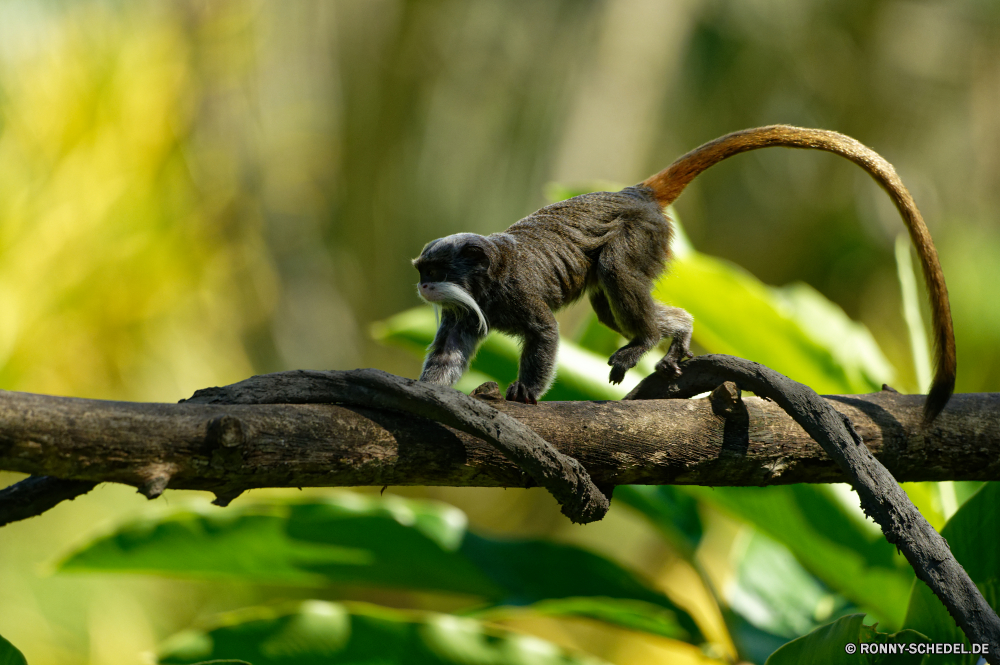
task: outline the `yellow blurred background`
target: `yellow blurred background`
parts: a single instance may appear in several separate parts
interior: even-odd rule
[[[839,130],[873,147],[893,163],[917,200],[937,242],[951,294],[959,353],[958,392],[997,391],[1000,376],[1000,195],[1000,5],[976,0],[847,2],[595,0],[357,0],[274,2],[180,0],[168,2],[0,0],[0,388],[80,397],[173,402],[203,388],[281,369],[375,367],[415,377],[420,360],[370,341],[368,325],[417,303],[411,259],[429,239],[459,231],[496,232],[544,204],[547,182],[637,182],[689,149],[729,131],[762,124],[787,123]],[[893,238],[903,229],[889,200],[857,168],[831,155],[766,150],[732,160],[701,177],[676,204],[695,248],[737,262],[771,285],[806,280],[868,326],[905,381],[914,382],[893,257]],[[39,518],[0,529],[0,633],[23,651],[31,665],[136,663],[162,639],[212,612],[308,592],[108,576],[49,576],[52,559],[105,522],[149,508],[130,488],[104,486]],[[413,489],[402,494],[441,497],[467,510],[473,523],[495,531],[550,535],[608,552],[694,598],[674,558],[625,511],[591,527],[571,527],[543,492]],[[536,622],[529,630],[620,662],[662,662],[664,645],[626,635]],[[710,542],[730,542],[733,525],[718,517]],[[0,472],[0,487],[21,478]],[[169,491],[160,502],[187,500]]]

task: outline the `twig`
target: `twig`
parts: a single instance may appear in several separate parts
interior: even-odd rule
[[[31,476],[0,491],[0,526],[38,515],[52,508],[60,502],[73,499],[92,490],[99,483],[83,480],[65,480],[48,476]]]

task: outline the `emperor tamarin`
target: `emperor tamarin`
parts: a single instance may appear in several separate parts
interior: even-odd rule
[[[925,407],[925,421],[930,422],[946,404],[954,388],[956,360],[948,294],[933,242],[912,198],[888,161],[852,138],[832,131],[777,125],[734,132],[698,147],[643,182],[619,191],[586,194],[544,207],[500,233],[484,236],[463,232],[429,242],[413,262],[420,274],[419,293],[425,301],[441,306],[441,323],[423,366],[421,380],[452,386],[463,374],[482,339],[492,328],[519,337],[523,344],[517,380],[507,388],[506,399],[535,404],[553,381],[559,331],[553,312],[587,293],[599,321],[629,340],[609,358],[611,383],[621,383],[627,370],[664,338],[673,338],[666,354],[655,366],[658,372],[678,373],[689,353],[693,319],[686,311],[665,305],[651,298],[651,289],[670,257],[671,224],[663,211],[701,171],[735,154],[769,146],[818,149],[838,154],[861,166],[889,194],[903,218],[920,259],[931,302],[936,354],[936,374]]]

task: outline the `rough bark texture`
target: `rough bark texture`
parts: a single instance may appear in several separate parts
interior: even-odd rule
[[[74,480],[121,482],[141,488],[169,469],[170,488],[208,490],[218,494],[260,487],[422,485],[532,487],[535,483],[490,445],[480,439],[420,417],[388,410],[323,404],[236,405],[131,403],[0,392],[0,469]],[[490,405],[523,423],[561,452],[581,461],[599,487],[624,484],[695,484],[717,486],[749,486],[811,482],[847,482],[845,474],[811,437],[774,403],[745,396],[749,424],[746,433],[734,437],[726,419],[715,414],[708,399],[545,403],[534,406],[491,400]],[[920,428],[923,397],[884,393],[826,397],[830,405],[850,418],[867,445],[899,481],[938,480],[1000,480],[1000,394],[958,394],[927,431]],[[227,417],[239,421],[242,440],[231,440],[218,434]]]
[[[880,525],[887,540],[896,545],[913,567],[918,578],[925,582],[943,603],[971,643],[988,643],[991,648],[986,657],[989,663],[1000,664],[1000,620],[966,572],[953,556],[944,538],[926,521],[890,473],[870,452],[848,418],[834,409],[811,389],[757,363],[728,356],[700,356],[685,363],[682,375],[671,380],[658,375],[649,377],[629,395],[632,399],[651,398],[682,398],[714,389],[712,402],[724,417],[731,417],[737,427],[745,427],[746,423],[732,395],[717,389],[722,382],[733,381],[741,388],[751,390],[760,396],[772,399],[795,419],[847,473],[865,512]]]
[[[96,486],[96,482],[82,480],[65,480],[48,476],[31,476],[0,491],[0,526],[41,514],[65,500],[71,500],[88,492]]]
[[[607,488],[607,495],[596,487],[584,467],[575,459],[560,453],[530,428],[483,402],[446,387],[399,377],[375,369],[365,369],[346,372],[300,370],[254,377],[226,387],[199,390],[186,402],[208,404],[337,403],[399,411],[427,418],[481,438],[487,441],[536,483],[550,491],[562,507],[562,512],[576,522],[585,523],[601,519],[608,512],[611,487]],[[229,418],[221,424],[216,438],[230,437],[230,447],[242,444],[247,437],[242,424],[237,418]]]

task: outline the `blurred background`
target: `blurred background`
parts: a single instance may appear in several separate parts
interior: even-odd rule
[[[777,122],[833,129],[853,136],[891,160],[915,197],[936,240],[951,294],[959,357],[958,392],[1000,391],[1000,215],[1000,6],[979,0],[850,2],[593,0],[421,0],[146,2],[0,0],[0,388],[80,397],[174,402],[202,388],[284,369],[376,367],[411,377],[419,373],[419,359],[371,340],[369,325],[418,303],[410,260],[429,239],[460,231],[495,233],[544,204],[547,183],[638,182],[693,147],[732,130]],[[892,248],[902,225],[890,201],[864,173],[841,158],[814,152],[771,150],[733,158],[700,177],[675,204],[695,248],[740,264],[768,284],[809,283],[869,327],[906,386],[914,382]],[[0,633],[23,650],[31,665],[141,662],[139,655],[201,615],[296,592],[139,578],[47,576],[53,558],[103,523],[147,507],[128,487],[105,487],[37,519],[0,529]],[[399,492],[444,499],[466,510],[474,524],[499,532],[550,534],[609,553],[684,594],[684,573],[658,541],[644,538],[627,511],[589,527],[570,527],[544,492],[437,489]],[[616,662],[642,662],[668,647],[618,633],[578,629],[540,620],[524,628],[569,646],[580,643]],[[717,516],[714,523],[719,544],[737,527]],[[0,487],[21,478],[0,472]]]

